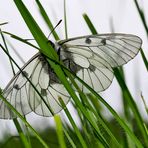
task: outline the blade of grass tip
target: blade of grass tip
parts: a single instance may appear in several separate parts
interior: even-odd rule
[[[142,9],[140,9],[140,7],[137,1],[138,0],[134,0],[135,4],[141,19],[144,27],[147,34],[147,38],[148,36],[148,29],[146,21],[145,16]]]
[[[87,143],[86,145],[85,141],[81,135],[80,131],[79,130],[72,117],[70,113],[67,108],[62,99],[59,98],[60,103],[64,109],[64,111],[66,114],[72,126],[73,127],[76,134],[82,146],[82,147],[87,148]]]
[[[26,148],[26,146],[30,148],[31,148],[31,146],[26,137],[20,125],[18,120],[17,119],[13,119],[13,121],[18,132],[21,140],[21,142]],[[8,53],[9,55],[9,52],[5,38],[2,32],[0,32],[1,34],[2,39],[6,50]],[[9,57],[9,61],[14,75],[15,75],[15,73],[14,69],[13,64],[10,58]]]
[[[39,0],[36,0],[36,2],[39,8],[41,14],[49,29],[52,30],[53,30],[54,27],[53,26],[47,14]],[[52,32],[52,33],[55,39],[55,40],[59,40],[59,37],[55,30]]]
[[[90,30],[91,27],[91,30],[92,34],[97,34],[97,31],[92,23],[90,19],[86,13],[85,14],[84,12],[83,17],[87,24]]]
[[[57,134],[60,147],[61,148],[66,148],[66,144],[65,143],[63,130],[62,123],[59,115],[55,115],[54,118],[56,125],[56,132]]]
[[[135,116],[135,118],[138,124],[139,130],[141,131],[142,135],[144,138],[146,144],[148,147],[148,140],[145,140],[148,138],[145,131],[143,124],[143,121],[138,109],[137,106],[134,101],[124,81],[123,78],[122,78],[120,73],[118,69],[114,69],[114,72],[117,79],[121,87],[122,91],[125,91],[128,97],[125,98],[129,98],[126,100],[128,101],[131,108]],[[90,29],[92,32],[93,33],[94,25],[92,29],[91,27]],[[123,83],[124,85],[124,86],[122,85]],[[119,77],[120,74],[120,79]],[[90,22],[90,19],[89,20]]]
[[[97,132],[99,132],[98,131],[97,127],[93,124],[93,122],[90,117],[87,113],[79,100],[79,99],[74,91],[71,87],[71,86],[66,77],[63,71],[60,66],[55,63],[55,61],[58,60],[58,56],[56,52],[52,47],[51,45],[47,44],[48,40],[47,39],[36,22],[33,18],[29,11],[28,10],[25,6],[22,1],[18,0],[14,0],[15,3],[18,9],[26,23],[31,32],[34,37],[40,48],[42,53],[52,59],[55,60],[54,62],[51,60],[47,59],[47,60],[53,69],[57,76],[61,81],[61,82],[65,87],[68,92],[71,96],[75,102],[79,107],[87,119],[91,124]],[[106,144],[106,147],[108,147],[110,146]],[[48,51],[49,49],[50,51],[50,52]],[[35,87],[34,89],[36,89]]]
[[[65,34],[65,39],[68,39],[67,24],[67,20],[66,9],[66,0],[64,0],[64,22]]]

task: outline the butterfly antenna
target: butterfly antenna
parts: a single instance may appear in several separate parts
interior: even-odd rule
[[[50,36],[52,33],[53,33],[56,28],[62,21],[61,19],[57,24],[51,31],[48,36],[48,40]]]

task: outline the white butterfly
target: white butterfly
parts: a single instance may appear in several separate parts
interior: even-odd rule
[[[98,92],[102,91],[109,87],[112,82],[114,76],[113,73],[112,68],[120,66],[126,63],[135,57],[140,49],[142,44],[142,40],[138,37],[134,35],[126,34],[108,34],[92,35],[80,37],[73,38],[66,40],[62,40],[53,44],[55,49],[59,55],[60,60],[62,60],[66,67],[72,71],[93,89]],[[51,116],[57,113],[63,109],[58,99],[60,96],[66,105],[68,102],[70,97],[68,93],[55,74],[48,63],[46,58],[42,53],[37,53],[23,66],[22,71],[17,73],[12,79],[6,87],[3,92],[4,97],[9,101],[9,103],[15,107],[17,111],[23,115],[30,113],[32,111],[39,115],[46,116]],[[0,118],[9,119],[16,118],[16,116],[5,104],[1,99],[0,102]],[[26,78],[25,75],[30,80],[42,96],[46,103],[52,111],[51,113],[41,98],[33,87]],[[88,92],[84,85],[76,80],[77,83],[83,92],[86,93]]]

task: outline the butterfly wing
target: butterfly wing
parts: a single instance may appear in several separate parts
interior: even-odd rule
[[[77,75],[92,88],[96,91],[99,92],[104,90],[109,87],[112,81],[114,76],[113,73],[112,68],[120,66],[125,64],[136,56],[142,44],[142,40],[138,37],[134,35],[126,34],[118,34],[112,33],[114,34],[108,34],[92,35],[74,38],[72,38],[67,40],[59,41],[58,43],[61,47],[60,52],[61,60],[66,61],[66,59],[69,63],[69,67],[75,67],[75,69],[80,69],[76,71],[75,71]],[[81,87],[84,92],[87,92],[87,90],[83,85],[79,83],[80,89]]]
[[[50,67],[48,63],[43,56],[42,58],[41,56],[40,60],[43,61],[39,63],[32,74],[31,79],[31,81],[40,93],[42,97],[42,100],[41,98],[35,90],[32,85],[29,85],[29,95],[31,102],[31,107],[34,112],[39,115],[46,116],[52,116],[62,110],[62,107],[59,101],[59,99],[62,99],[65,104],[67,104],[69,100],[70,97],[64,86],[65,85],[62,85],[60,81],[56,75]],[[34,100],[30,98],[35,98]]]
[[[4,90],[3,93],[4,96],[7,100],[20,114],[25,115],[33,111],[38,114],[44,116],[50,116],[59,112],[62,108],[59,102],[58,98],[62,98],[65,104],[67,104],[69,100],[69,96],[63,85],[60,83],[57,77],[48,64],[48,63],[40,53],[37,53],[32,59],[28,61],[22,69],[22,72],[18,72],[15,76],[10,82]],[[0,118],[7,119],[17,118],[16,117],[16,116],[2,100],[0,100]],[[27,76],[34,86],[35,87],[32,86],[25,76]],[[33,88],[36,87],[37,91]],[[39,94],[37,92],[38,90]],[[48,108],[49,106],[50,110]]]

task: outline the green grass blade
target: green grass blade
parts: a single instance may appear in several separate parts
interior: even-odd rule
[[[80,132],[72,117],[70,113],[64,103],[62,99],[59,100],[64,109],[65,112],[71,124],[74,129],[75,132],[82,146],[82,147],[87,148],[87,145],[84,140],[83,137],[82,137]]]
[[[137,9],[142,22],[146,33],[148,38],[148,27],[146,22],[146,18],[144,13],[142,9],[140,9],[140,7],[137,1],[138,0],[134,0],[135,4]],[[145,66],[148,72],[148,62],[144,53],[142,49],[141,48],[141,52],[142,58],[144,62]]]
[[[148,29],[146,21],[145,17],[146,18],[142,10],[141,8],[140,10],[140,7],[137,1],[138,0],[134,0],[135,4],[139,14],[144,27],[147,34],[147,38],[148,36]]]
[[[143,61],[148,72],[148,62],[144,53],[142,49],[140,50]]]
[[[71,137],[68,133],[66,129],[64,127],[63,129],[64,133],[68,140],[71,145],[72,148],[77,148],[77,147]]]
[[[66,148],[66,144],[65,143],[63,130],[62,123],[60,117],[61,116],[55,115],[54,118],[56,125],[56,129],[58,137],[58,141],[59,141],[60,148]]]
[[[85,14],[84,12],[83,17],[89,28],[90,29],[91,29],[92,34],[98,34],[97,31],[94,26],[90,19],[86,13]]]
[[[31,148],[32,147],[30,142],[29,142],[22,129],[17,119],[18,118],[14,119],[13,120],[13,121],[15,125],[15,127],[16,127],[20,137],[22,145],[27,148]]]
[[[66,8],[66,0],[64,0],[64,22],[65,34],[65,39],[68,39],[68,35],[67,26],[67,21]]]
[[[145,109],[145,110],[148,116],[148,107],[144,98],[141,92],[141,98],[143,102]]]
[[[49,29],[52,30],[53,30],[54,27],[53,26],[47,14],[39,0],[36,0],[36,2],[39,8],[41,14]],[[58,40],[59,40],[59,37],[55,30],[52,32],[52,33],[55,39]]]

